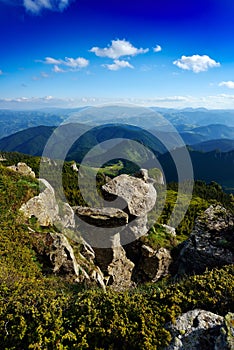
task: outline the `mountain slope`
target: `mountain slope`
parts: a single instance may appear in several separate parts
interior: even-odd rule
[[[212,181],[218,182],[220,184],[227,190],[234,191],[234,151],[224,153],[213,151],[205,153],[196,151],[189,151],[193,167],[195,180],[202,180],[208,183]],[[160,155],[158,159],[164,170],[168,182],[174,181],[177,182],[178,180],[176,169],[171,157],[171,153],[165,153],[167,154]],[[182,154],[182,149],[178,149],[171,152],[172,154],[176,152],[176,158],[181,158],[181,162],[184,159],[179,155]]]
[[[92,128],[84,124],[73,123],[75,124],[65,124],[58,128],[54,127],[42,126],[27,129],[16,133],[0,140],[0,151],[19,152],[34,155],[42,155],[45,146],[48,140],[51,136],[54,130],[56,131],[50,145],[52,154],[54,158],[61,158],[63,149],[68,149],[67,159],[80,162],[86,153],[97,145],[99,152],[103,147],[103,152],[106,146],[101,144],[106,140],[121,139],[126,139],[135,140],[147,146],[148,148],[153,149],[156,154],[167,151],[166,150],[162,143],[150,133],[135,126],[111,124]],[[76,141],[70,146],[70,140],[74,140]]]

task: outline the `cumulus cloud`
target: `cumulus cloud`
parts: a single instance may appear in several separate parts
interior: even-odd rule
[[[220,86],[224,86],[231,89],[234,89],[234,81],[222,81],[224,82],[220,82],[219,85]]]
[[[32,13],[36,14],[40,13],[43,9],[54,11],[62,11],[67,7],[68,7],[72,0],[23,0],[23,4],[26,10]]]
[[[103,66],[107,68],[107,69],[112,71],[116,71],[123,68],[129,68],[133,69],[134,68],[128,61],[122,60],[114,60],[114,63],[112,64],[104,64]]]
[[[125,40],[125,39],[121,40],[117,39],[118,40],[112,40],[110,45],[107,47],[103,48],[95,47],[91,48],[90,52],[97,54],[95,55],[101,57],[106,57],[114,59],[119,59],[120,57],[127,56],[134,56],[139,54],[143,54],[149,51],[149,49],[137,48],[133,46],[130,42]]]
[[[46,57],[44,61],[42,61],[43,63],[51,65],[54,65],[53,70],[54,72],[58,73],[62,72],[78,70],[87,67],[89,64],[89,60],[86,59],[82,57],[74,58],[65,57],[65,59],[64,60],[60,59],[56,59],[51,57]]]
[[[218,67],[220,66],[220,63],[214,60],[208,56],[206,55],[202,55],[184,56],[184,55],[179,59],[174,61],[173,64],[180,68],[184,70],[191,70],[195,73],[198,73],[203,71],[207,71],[209,68]]]
[[[155,45],[157,46],[153,48],[153,51],[156,53],[162,51],[162,47],[159,45]]]

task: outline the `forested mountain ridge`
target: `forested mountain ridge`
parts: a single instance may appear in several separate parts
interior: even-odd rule
[[[78,140],[70,147],[68,146],[67,160],[74,160],[77,162],[81,162],[84,156],[94,147],[98,147],[96,152],[92,157],[91,162],[99,162],[100,154],[104,155],[106,151],[105,146],[102,145],[104,141],[118,138],[129,139],[111,147],[107,153],[108,159],[119,158],[120,152],[133,162],[137,162],[142,159],[149,160],[152,158],[152,152],[158,159],[164,169],[165,174],[168,176],[168,181],[178,181],[177,177],[176,170],[171,161],[170,153],[175,153],[179,155],[184,150],[179,148],[166,153],[166,148],[160,140],[150,132],[134,126],[112,124],[97,127],[89,129],[87,125],[74,123],[76,124],[65,124],[58,129],[52,153],[55,158],[60,158],[61,148],[61,143],[66,149],[71,137]],[[212,141],[206,144],[197,145],[189,147],[189,151],[194,171],[195,180],[203,180],[207,182],[214,181],[218,182],[228,191],[232,191],[234,187],[234,171],[233,167],[234,161],[234,153],[231,146],[234,142],[226,140],[221,140],[220,142]],[[48,140],[54,131],[55,127],[40,126],[22,131],[7,137],[0,140],[0,151],[6,151],[10,152],[15,151],[27,154],[41,156]],[[151,156],[144,151],[145,158],[140,156],[141,150],[136,158],[136,150],[129,140],[133,140],[141,144],[151,152]],[[227,147],[227,151],[223,152],[218,149],[220,144],[222,149]],[[171,146],[177,141],[173,140]],[[170,134],[166,137],[170,140]],[[143,167],[147,165],[142,164]]]

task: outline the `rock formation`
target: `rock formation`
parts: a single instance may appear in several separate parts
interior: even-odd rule
[[[137,177],[130,176],[125,174],[118,176],[103,186],[104,197],[109,201],[118,198],[113,202],[109,202],[110,205],[121,206],[122,209],[112,207],[96,208],[74,207],[76,215],[83,221],[89,224],[88,229],[88,234],[85,238],[92,243],[95,253],[95,262],[101,269],[107,277],[112,288],[116,290],[122,290],[133,286],[132,275],[134,264],[127,256],[125,251],[124,244],[133,242],[138,238],[146,234],[148,230],[147,223],[147,213],[152,209],[155,204],[156,198],[156,191],[153,185],[153,181],[149,179],[147,170],[143,169],[137,175]],[[156,278],[159,265],[154,261],[154,277]],[[105,248],[102,245],[105,239],[107,244]],[[166,269],[159,275],[163,275]],[[83,224],[79,224],[81,228]]]
[[[141,247],[140,258],[139,262],[136,267],[133,279],[141,283],[150,281],[155,282],[161,278],[167,275],[169,271],[169,267],[172,261],[171,254],[170,256],[170,251],[164,248],[160,248],[159,250],[155,250],[148,246],[143,244]]]
[[[42,262],[42,268],[45,273],[50,273],[52,272],[56,274],[65,276],[66,279],[81,283],[82,282],[88,284],[95,283],[105,289],[104,277],[100,269],[93,264],[92,259],[87,259],[80,253],[75,256],[73,249],[68,240],[62,233],[54,232],[50,232],[46,234],[38,233],[31,229],[31,233],[34,238],[34,248],[38,257],[38,260]],[[91,248],[84,245],[88,252]]]
[[[28,218],[33,216],[37,218],[39,225],[44,226],[51,226],[56,225],[64,227],[62,228],[71,227],[75,227],[74,217],[74,213],[71,207],[66,203],[60,203],[60,209],[55,197],[54,188],[44,179],[38,179],[45,187],[44,191],[42,191],[39,195],[32,198],[26,203],[21,206],[20,210],[23,211],[24,215]]]
[[[6,167],[14,171],[18,172],[23,175],[30,176],[34,177],[35,179],[35,174],[32,170],[27,164],[20,162],[16,165]]]
[[[182,243],[182,248],[176,264],[177,273],[181,274],[185,273],[190,274],[194,273],[199,274],[204,272],[208,268],[221,267],[226,264],[232,264],[234,261],[234,216],[224,208],[218,205],[219,206],[210,206],[197,220],[194,228],[188,240]]]
[[[107,194],[115,195],[121,198],[126,201],[128,210],[130,214],[137,217],[141,217],[145,215],[154,207],[156,200],[156,191],[152,184],[147,181],[149,180],[147,171],[144,168],[144,173],[142,169],[142,178],[136,178],[125,174],[118,176],[103,186],[103,191]]]
[[[233,349],[233,326],[230,321],[234,322],[233,314],[228,314],[225,318],[223,317],[207,311],[197,309],[195,310],[189,311],[177,318],[174,324],[167,325],[167,328],[170,332],[172,336],[172,340],[169,346],[164,350],[177,350],[182,349],[195,350],[199,349],[224,350],[229,350]]]
[[[120,291],[132,286],[132,282],[131,278],[134,265],[126,256],[125,250],[121,247],[119,230],[121,226],[127,225],[128,221],[128,215],[122,210],[114,208],[98,208],[78,207],[74,207],[75,213],[85,222],[90,224],[89,229],[89,236],[100,235],[100,231],[109,243],[109,248],[102,248],[97,246],[93,248],[95,254],[95,258],[94,260],[95,264],[99,266],[106,277],[107,283],[111,285],[113,289]],[[107,229],[112,230],[107,232],[106,233]],[[96,231],[98,227],[99,231]]]

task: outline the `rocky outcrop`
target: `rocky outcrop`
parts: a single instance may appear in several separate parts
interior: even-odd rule
[[[153,181],[149,179],[147,170],[143,169],[135,177],[124,174],[117,177],[110,181],[102,187],[105,199],[110,200],[117,199],[109,204],[117,207],[94,208],[80,207],[74,207],[76,215],[84,222],[90,225],[84,229],[88,230],[88,238],[92,243],[95,254],[95,263],[101,268],[108,280],[108,284],[115,290],[123,290],[134,285],[132,278],[134,263],[127,257],[124,245],[129,242],[133,242],[138,238],[146,234],[148,230],[147,223],[147,213],[152,209],[155,204],[156,198],[156,191],[153,186]],[[152,259],[152,265],[154,265],[153,276],[156,280],[166,272],[166,268],[163,267],[163,259],[159,259],[160,252],[153,258],[151,255],[148,260]],[[102,245],[105,239],[108,243],[104,249]],[[79,221],[79,227],[83,226]],[[123,208],[119,210],[118,206]]]
[[[117,232],[120,230],[120,226],[125,226],[128,222],[128,215],[122,210],[114,208],[98,208],[78,207],[74,207],[75,212],[79,218],[91,225],[89,235],[98,235],[101,231],[97,232],[97,228],[103,228],[103,232],[105,236],[105,230],[112,228],[112,233],[108,238],[108,233],[106,233],[107,239],[113,240],[110,243],[110,248],[103,248],[93,247],[95,254],[94,263],[99,266],[105,275],[107,284],[111,285],[113,289],[120,291],[132,286],[131,276],[134,265],[126,256],[125,250],[123,248],[120,243],[120,234]]]
[[[30,176],[34,177],[35,179],[35,174],[30,167],[26,164],[22,162],[20,162],[16,165],[6,167],[8,168],[19,173],[23,175]]]
[[[230,328],[226,327],[227,322],[226,319],[233,321],[233,314],[228,314],[225,318],[223,317],[207,311],[197,309],[188,312],[184,314],[177,318],[174,324],[170,324],[165,327],[170,331],[172,336],[172,340],[169,346],[164,350],[177,350],[181,349],[190,350],[204,349],[217,350],[229,350],[233,349],[233,339],[231,339],[229,334]],[[232,331],[233,333],[233,326]]]
[[[194,228],[188,240],[184,242],[176,264],[177,273],[182,274],[184,273],[189,274],[194,273],[199,274],[204,272],[207,268],[211,269],[217,267],[221,267],[227,264],[232,264],[234,261],[234,216],[224,208],[218,205],[219,206],[210,206],[197,220]]]
[[[112,260],[108,266],[107,269],[108,274],[109,278],[108,280],[108,284],[112,286],[112,288],[118,291],[122,291],[129,288],[133,287],[135,285],[132,280],[132,271],[134,267],[134,263],[127,258],[125,250],[120,246],[113,248],[113,253]]]
[[[164,248],[160,248],[159,250],[155,250],[150,247],[146,245],[142,245],[141,248],[140,260],[136,268],[135,273],[135,277],[138,282],[149,282],[147,281],[155,282],[168,274],[170,265],[172,260],[170,253],[170,251]]]
[[[44,185],[45,189],[39,195],[32,198],[26,203],[21,206],[20,210],[23,211],[24,215],[28,218],[33,216],[37,218],[39,225],[44,226],[50,226],[57,225],[63,228],[70,227],[74,227],[75,225],[74,217],[74,213],[71,207],[66,203],[60,203],[60,205],[57,204],[53,187],[44,179],[39,179],[40,183]]]
[[[117,207],[92,208],[79,206],[71,208],[67,203],[57,203],[53,188],[46,180],[40,179],[45,188],[39,195],[31,199],[20,208],[28,218],[35,216],[40,226],[54,226],[61,232],[57,235],[66,235],[66,228],[75,229],[68,233],[69,237],[81,242],[79,255],[82,261],[85,278],[92,278],[100,285],[108,284],[114,289],[120,291],[146,281],[156,281],[167,274],[171,260],[170,252],[166,249],[153,250],[138,239],[148,232],[147,215],[154,205],[156,200],[156,191],[153,186],[154,180],[149,179],[147,170],[141,169],[135,176],[121,175],[108,182],[103,188],[104,196],[110,200],[117,199],[113,204],[121,206],[122,210]],[[53,241],[49,255],[54,264],[53,271],[66,271],[70,275],[69,268],[73,275],[77,276],[77,271],[71,251],[65,247],[65,236],[56,237],[51,234]],[[75,218],[80,231],[86,234],[77,235]],[[134,257],[134,253],[138,256],[137,261]],[[91,265],[97,269],[90,270]],[[132,248],[129,255],[129,244]],[[135,253],[133,252],[135,246],[137,246]],[[85,271],[90,271],[86,276]],[[109,202],[111,206],[114,202]],[[59,244],[58,249],[55,244]]]
[[[104,277],[100,269],[93,264],[92,259],[86,259],[80,252],[75,256],[73,249],[68,240],[62,233],[54,232],[50,232],[46,234],[36,232],[31,229],[31,233],[34,238],[34,248],[40,262],[42,262],[42,271],[45,273],[53,273],[64,276],[65,278],[74,282],[84,283],[88,284],[95,283],[105,289]],[[83,244],[87,251],[91,249]]]
[[[214,349],[215,340],[220,333],[220,329],[223,322],[223,317],[220,316],[207,311],[197,309],[188,312],[182,315],[176,319],[175,323],[167,326],[167,328],[170,332],[172,336],[172,340],[170,344],[165,350],[189,349],[193,350],[198,349]]]

